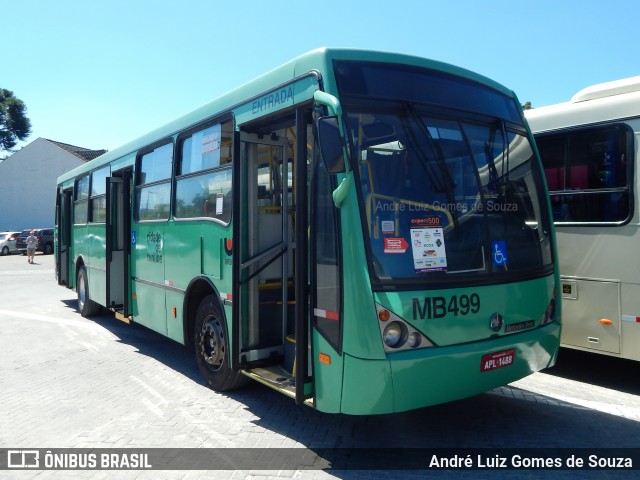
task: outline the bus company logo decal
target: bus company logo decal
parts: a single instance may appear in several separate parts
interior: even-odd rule
[[[492,331],[497,332],[501,330],[503,325],[503,319],[502,315],[498,313],[494,313],[491,317],[490,319],[489,326]]]
[[[148,252],[146,256],[147,261],[155,263],[163,263],[163,257],[162,253],[163,243],[162,234],[158,232],[149,232],[146,237],[147,243],[149,245]]]

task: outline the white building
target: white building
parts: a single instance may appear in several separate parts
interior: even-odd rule
[[[106,150],[92,150],[41,138],[38,138],[0,163],[0,231],[14,230],[18,231],[29,228],[43,228],[54,227],[55,217],[56,180],[58,176],[106,152]]]

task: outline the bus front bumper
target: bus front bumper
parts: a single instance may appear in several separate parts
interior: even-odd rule
[[[469,397],[507,384],[554,365],[558,351],[561,326],[555,322],[534,330],[467,344],[444,347],[426,348],[389,354],[385,360],[361,359],[344,354],[344,378],[341,411],[348,414],[379,414],[405,411]],[[515,350],[513,361],[507,365],[482,371],[481,365],[488,354],[510,351]]]

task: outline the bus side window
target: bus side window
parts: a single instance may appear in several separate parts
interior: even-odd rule
[[[175,214],[176,218],[211,218],[227,224],[231,221],[232,202],[231,197],[232,187],[231,158],[233,135],[233,126],[231,121],[201,127],[181,138],[179,150],[180,154],[179,163],[177,168]]]

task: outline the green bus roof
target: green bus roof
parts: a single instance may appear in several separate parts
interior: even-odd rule
[[[332,73],[332,61],[338,59],[377,62],[398,63],[437,70],[463,77],[486,85],[512,97],[513,92],[491,79],[462,68],[442,62],[405,54],[370,50],[339,48],[319,48],[299,56],[243,85],[148,133],[67,172],[57,179],[60,184],[114,161],[133,155],[141,149],[182,132],[211,118],[232,111],[236,108],[276,88],[314,71],[318,72],[322,77],[324,90],[330,93],[337,93]]]

